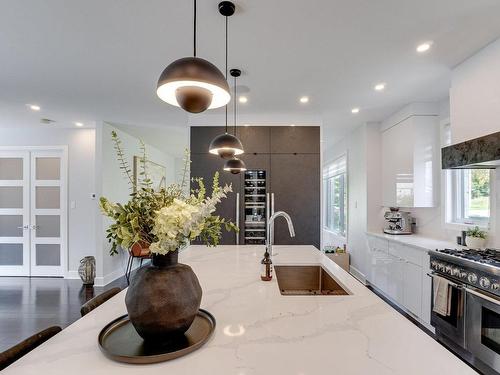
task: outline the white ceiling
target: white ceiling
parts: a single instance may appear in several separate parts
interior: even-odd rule
[[[323,123],[328,129],[342,129],[366,121],[379,121],[404,104],[414,101],[434,101],[446,97],[450,82],[450,69],[500,35],[500,0],[236,0],[237,12],[230,20],[230,67],[240,67],[244,73],[237,84],[246,89],[249,102],[239,106],[240,123]],[[71,126],[71,121],[105,121],[143,126],[179,126],[221,123],[223,110],[216,110],[188,118],[184,112],[160,101],[155,94],[156,81],[163,68],[176,58],[192,54],[192,2],[188,0],[94,0],[78,1],[56,0],[7,0],[0,3],[0,100],[4,114],[0,119],[0,126],[18,126],[37,123],[39,117],[53,117],[64,126]],[[224,53],[224,22],[217,10],[218,0],[200,0],[198,6],[198,53],[223,69]],[[36,103],[42,106],[42,113],[30,114],[33,121],[16,121],[20,112],[27,111],[25,103]],[[415,48],[418,42],[434,40],[433,50],[424,55],[416,55]],[[388,83],[384,93],[374,92],[373,85],[380,81]],[[304,94],[311,97],[310,103],[302,106],[297,99]],[[362,110],[356,117],[349,112],[355,105]]]

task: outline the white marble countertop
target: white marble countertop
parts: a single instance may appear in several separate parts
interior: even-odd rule
[[[405,235],[392,235],[381,232],[367,232],[368,235],[374,236],[392,241],[397,242],[419,248],[425,250],[432,250],[448,248],[457,249],[461,249],[465,247],[449,241],[440,240],[422,236],[417,234]]]
[[[214,248],[192,246],[180,254],[180,260],[191,265],[197,274],[204,291],[202,305],[217,318],[216,332],[208,343],[198,351],[172,361],[149,365],[131,365],[114,362],[104,357],[98,348],[97,337],[103,326],[115,318],[125,313],[124,291],[70,326],[5,370],[6,375],[36,375],[158,374],[193,375],[200,374],[263,375],[268,374],[305,375],[334,373],[343,375],[354,374],[474,374],[473,370],[392,308],[312,246],[275,246],[275,264],[321,264],[352,294],[347,296],[280,296],[275,278],[270,282],[261,282],[259,275],[263,246],[221,246]]]

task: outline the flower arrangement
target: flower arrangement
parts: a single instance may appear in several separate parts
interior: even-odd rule
[[[188,150],[186,152],[181,184],[173,184],[155,191],[152,187],[152,183],[148,176],[146,148],[142,140],[140,144],[142,155],[140,159],[140,171],[141,181],[137,184],[132,177],[131,170],[127,161],[118,135],[113,130],[111,134],[120,167],[131,188],[130,200],[124,204],[110,202],[106,197],[100,197],[100,208],[103,214],[113,221],[106,231],[108,242],[111,243],[110,255],[118,254],[118,248],[129,249],[134,243],[141,242],[149,245],[150,251],[154,254],[164,254],[178,249],[194,239],[199,238],[208,246],[217,246],[220,242],[222,226],[228,231],[238,230],[235,224],[214,214],[217,204],[221,202],[232,189],[230,185],[220,186],[218,172],[213,176],[212,195],[207,196],[204,182],[202,178],[193,178],[199,187],[186,194],[190,163]]]

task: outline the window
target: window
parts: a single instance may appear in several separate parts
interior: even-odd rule
[[[451,171],[450,181],[452,197],[452,216],[453,222],[458,223],[480,225],[484,226],[488,225],[490,214],[490,171],[487,169],[466,169]]]
[[[490,217],[490,205],[491,173],[489,169],[462,169],[458,170],[450,170],[446,171],[446,182],[447,222],[454,223],[471,225],[488,226]],[[443,146],[451,145],[451,126],[448,124],[443,127]]]
[[[325,228],[343,237],[346,237],[347,221],[347,187],[346,164],[346,157],[343,156],[325,167],[323,175],[324,191],[324,224]]]

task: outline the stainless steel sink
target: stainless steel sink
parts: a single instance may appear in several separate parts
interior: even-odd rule
[[[282,295],[348,295],[349,293],[339,285],[335,279],[325,270],[320,266],[274,266],[279,288]]]

